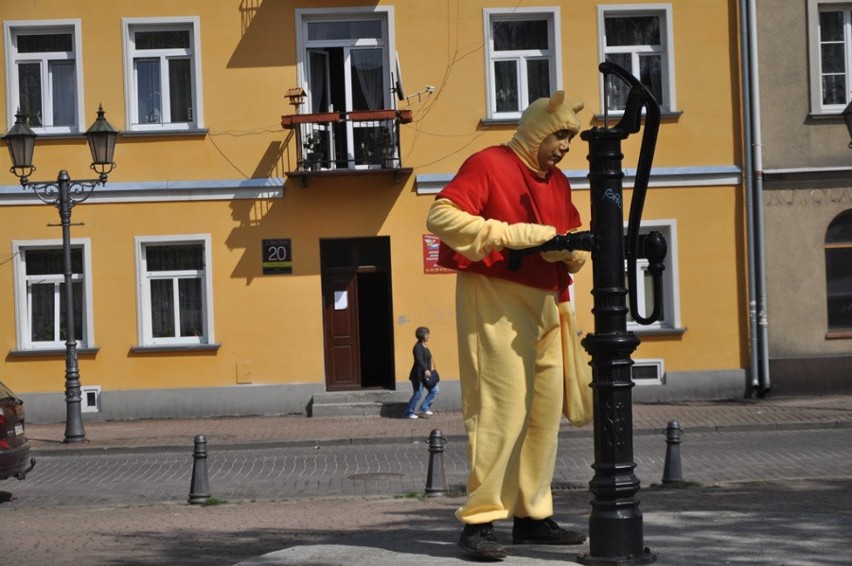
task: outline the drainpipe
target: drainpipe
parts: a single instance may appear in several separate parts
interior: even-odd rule
[[[754,253],[754,227],[751,220],[753,207],[753,197],[752,154],[751,150],[752,138],[750,67],[750,46],[748,26],[749,15],[745,0],[740,0],[740,21],[741,81],[743,96],[743,151],[744,163],[743,172],[747,214],[746,215],[747,244],[749,328],[749,369],[748,373],[749,381],[745,389],[745,397],[750,398],[759,387],[757,347],[756,285]]]
[[[750,389],[745,392],[747,397],[755,395],[762,397],[771,390],[768,363],[768,341],[766,305],[766,289],[763,210],[762,190],[763,186],[762,144],[761,128],[755,0],[740,0],[741,57],[743,97],[744,151],[744,166],[747,215],[746,220],[747,228],[750,347],[749,375]]]
[[[760,75],[758,57],[756,0],[749,0],[749,29],[751,46],[750,51],[751,62],[750,77],[752,84],[752,110],[754,153],[753,166],[755,171],[754,178],[754,217],[755,255],[757,278],[758,353],[759,373],[758,396],[763,397],[771,391],[769,369],[767,299],[766,286],[764,209],[763,201],[763,176],[761,114],[759,79]]]

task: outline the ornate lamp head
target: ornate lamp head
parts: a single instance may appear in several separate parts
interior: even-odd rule
[[[2,139],[7,144],[12,163],[11,172],[20,179],[22,185],[27,185],[29,176],[35,169],[32,163],[35,141],[37,136],[25,122],[23,113],[19,109],[16,115],[16,120],[13,126]]]
[[[116,166],[113,160],[115,146],[119,132],[105,119],[103,107],[99,105],[97,113],[97,118],[90,128],[86,131],[86,135],[92,156],[92,161],[91,168],[98,173],[102,182],[106,182],[107,176]]]

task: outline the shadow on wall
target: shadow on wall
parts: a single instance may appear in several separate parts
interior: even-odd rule
[[[244,250],[232,273],[232,277],[245,279],[247,284],[262,274],[262,239],[289,239],[291,243],[291,255],[294,276],[320,275],[320,240],[328,238],[358,238],[378,236],[405,185],[393,183],[388,177],[347,175],[313,180],[309,187],[302,187],[297,180],[286,180],[283,199],[236,199],[230,202],[232,219],[237,223],[226,239],[226,244],[230,250]]]
[[[242,37],[226,66],[230,68],[279,67],[295,66],[295,22],[295,12],[291,3],[268,0],[241,0],[238,10],[241,23]]]

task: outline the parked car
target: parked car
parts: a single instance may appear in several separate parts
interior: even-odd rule
[[[16,397],[10,389],[0,382],[0,481],[13,476],[22,481],[35,464],[35,459],[28,460],[30,448],[25,432],[25,423],[23,401]]]

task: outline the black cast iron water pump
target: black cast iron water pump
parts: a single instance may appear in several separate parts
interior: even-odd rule
[[[582,344],[590,355],[593,377],[595,459],[590,489],[594,496],[589,521],[589,552],[577,558],[583,564],[648,564],[657,558],[643,543],[643,522],[638,500],[639,482],[634,473],[633,446],[631,355],[641,340],[625,326],[628,310],[624,297],[629,296],[629,311],[637,323],[648,325],[658,320],[662,311],[662,276],[666,251],[666,242],[660,232],[652,232],[645,237],[645,253],[653,279],[654,301],[652,312],[647,316],[637,311],[637,262],[640,225],[660,121],[660,108],[653,96],[632,74],[617,65],[605,62],[598,68],[604,75],[605,84],[616,77],[627,83],[630,89],[622,118],[614,127],[596,127],[581,133],[581,138],[589,143],[591,222],[591,230],[595,244],[592,250],[594,331],[583,339]],[[622,183],[623,178],[621,142],[640,129],[644,113],[645,124],[632,195],[626,244],[623,233]],[[629,290],[625,288],[624,267],[626,258]]]

